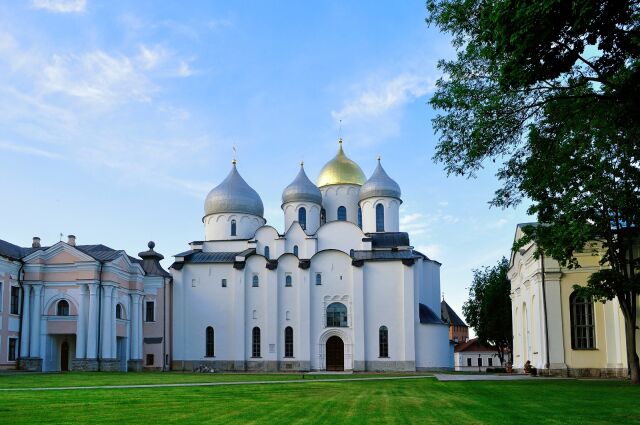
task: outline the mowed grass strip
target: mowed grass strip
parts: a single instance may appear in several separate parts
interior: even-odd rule
[[[407,374],[306,374],[284,373],[259,374],[251,373],[193,373],[171,372],[166,373],[154,372],[133,373],[115,372],[72,372],[68,373],[12,373],[0,374],[0,389],[19,388],[41,388],[99,386],[142,385],[151,384],[170,384],[193,383],[260,381],[274,381],[303,379],[307,380],[330,379],[341,379],[386,376],[407,376]]]
[[[440,382],[433,379],[410,379],[404,380],[348,382],[324,382],[208,387],[183,387],[136,389],[23,392],[6,392],[0,396],[0,415],[14,424],[29,423],[297,423],[488,423],[555,423],[559,424],[610,423],[640,423],[640,389],[621,381],[591,381],[539,379],[523,381],[492,381]]]

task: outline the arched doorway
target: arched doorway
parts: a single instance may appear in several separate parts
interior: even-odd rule
[[[331,336],[326,343],[326,371],[344,371],[344,344],[341,338],[337,336]]]
[[[61,360],[60,369],[62,371],[68,371],[69,369],[69,346],[67,341],[63,341],[61,345],[61,354],[60,358]]]

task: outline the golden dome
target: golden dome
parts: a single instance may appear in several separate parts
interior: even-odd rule
[[[362,185],[366,180],[365,175],[359,166],[354,162],[346,157],[342,148],[342,139],[339,139],[339,150],[335,157],[326,164],[322,169],[316,182],[318,187],[339,184],[349,184]]]

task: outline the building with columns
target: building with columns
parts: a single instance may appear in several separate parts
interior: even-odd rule
[[[227,177],[207,195],[204,204],[204,240],[191,242],[187,251],[177,254],[170,270],[173,277],[173,369],[188,370],[204,365],[220,370],[306,371],[310,370],[401,371],[453,368],[453,345],[448,338],[449,326],[440,318],[440,263],[413,249],[408,234],[399,230],[399,209],[402,202],[400,186],[384,171],[380,159],[368,180],[360,167],[346,156],[340,139],[337,155],[323,167],[314,185],[307,176],[303,166],[282,195],[284,234],[266,223],[262,199],[240,175],[235,160]]]
[[[590,251],[576,254],[580,267],[572,269],[561,267],[557,261],[545,256],[534,258],[535,244],[530,243],[511,255],[508,276],[511,282],[513,334],[513,368],[522,370],[527,361],[541,373],[568,376],[587,376],[600,377],[610,376],[627,377],[624,321],[617,299],[603,303],[591,301],[576,295],[573,285],[586,285],[591,273],[601,269],[599,262],[600,257],[592,255]],[[518,240],[524,235],[523,228],[537,223],[524,223],[517,226],[514,240]]]
[[[89,370],[141,370],[145,368],[162,369],[168,364],[171,351],[169,317],[170,276],[158,263],[163,257],[154,251],[154,244],[149,242],[149,250],[139,253],[140,259],[128,256],[125,252],[100,245],[76,245],[75,236],[70,235],[67,242],[60,242],[48,247],[41,246],[39,238],[34,238],[31,248],[24,248],[0,240],[0,278],[2,282],[2,327],[0,331],[0,367],[39,371]]]

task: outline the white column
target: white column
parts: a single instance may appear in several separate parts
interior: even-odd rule
[[[22,312],[22,320],[23,320],[21,333],[20,350],[20,357],[25,358],[29,357],[30,316],[30,299],[31,287],[27,285],[24,285],[23,307]]]
[[[138,329],[137,333],[138,337],[137,345],[138,355],[138,359],[142,359],[144,354],[143,349],[143,341],[144,337],[143,326],[143,317],[144,310],[143,305],[144,307],[143,297],[139,295],[138,316]]]
[[[100,324],[98,322],[98,283],[88,283],[89,297],[89,309],[88,316],[87,337],[86,358],[97,359],[97,335]]]
[[[105,286],[103,289],[102,312],[102,328],[101,339],[102,347],[101,346],[102,359],[111,358],[111,308],[112,302],[111,300],[113,288],[112,286]]]
[[[365,316],[364,307],[364,266],[362,267],[351,267],[352,272],[353,296],[350,314],[351,325],[353,330],[352,364],[352,368],[357,371],[365,371],[365,325],[364,320]],[[350,365],[345,364],[345,369]],[[311,284],[315,284],[314,280]]]
[[[130,322],[130,339],[131,337],[130,346],[130,357],[135,360],[139,359],[138,345],[139,335],[139,321],[140,319],[138,314],[139,308],[139,300],[140,296],[137,294],[131,294]]]
[[[42,285],[38,284],[39,285],[33,285],[33,305],[31,325],[30,357],[36,358],[40,357],[40,333],[41,311],[41,295]]]
[[[86,330],[87,320],[86,316],[87,314],[86,310],[87,296],[87,287],[83,283],[80,287],[80,293],[77,319],[76,342],[76,358],[86,358],[86,341],[87,337]]]
[[[115,314],[116,305],[118,300],[118,293],[117,288],[114,288],[112,298],[111,311],[112,321],[111,319],[112,324],[111,329],[111,358],[117,358],[117,339],[116,335],[117,327],[117,322]]]

